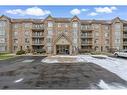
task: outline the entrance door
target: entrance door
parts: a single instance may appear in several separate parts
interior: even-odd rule
[[[56,45],[56,54],[66,54],[64,55],[69,54],[69,45]]]

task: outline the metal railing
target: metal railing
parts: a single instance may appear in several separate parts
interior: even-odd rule
[[[82,38],[92,38],[92,35],[91,34],[87,35],[82,34],[81,37]]]
[[[93,30],[93,27],[91,26],[83,26],[82,24],[81,29],[82,30]]]
[[[33,24],[32,29],[43,30],[44,29],[44,25],[34,25]]]

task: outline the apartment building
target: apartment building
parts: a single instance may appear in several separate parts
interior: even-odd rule
[[[83,20],[75,16],[71,18],[58,18],[52,17],[50,14],[47,18],[43,19],[16,19],[10,18],[4,15],[3,14],[0,18],[0,52],[12,52],[14,53],[21,49],[25,50],[29,49],[30,51],[31,52],[43,49],[44,50],[46,51],[46,54],[55,54],[53,55],[60,54],[77,54],[80,52],[89,52],[94,51],[103,52],[107,52],[111,49],[123,50],[127,49],[127,22],[126,20],[122,20],[118,17],[115,18],[111,20]]]

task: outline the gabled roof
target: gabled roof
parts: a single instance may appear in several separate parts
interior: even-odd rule
[[[53,18],[55,22],[70,22],[71,19],[69,18]]]
[[[3,15],[2,15],[1,14],[0,19],[3,17],[9,20],[10,22],[11,20],[12,19],[7,16]]]
[[[120,20],[118,21],[122,22],[120,18],[119,17],[115,17],[117,18],[112,19],[112,23],[113,23],[117,20]]]
[[[64,37],[71,43],[72,43],[68,36],[62,32],[63,33],[59,34],[57,38],[55,39],[54,44],[62,37]]]
[[[59,17],[55,18],[57,17],[53,17],[50,15],[48,16],[44,19],[30,19],[32,18],[24,19],[25,18],[21,19],[23,18],[17,19],[10,18],[4,15],[3,15],[1,16],[0,17],[1,19],[3,17],[9,20],[10,22],[15,23],[15,22],[20,23],[24,22],[39,23],[44,23],[44,21],[48,19],[52,20],[56,22],[63,22],[68,23],[75,19],[75,20],[80,21],[81,24],[111,24],[115,21],[118,20],[124,24],[127,24],[127,21],[126,20],[122,20],[118,17],[115,18],[111,20],[94,20],[96,19],[90,20],[81,20],[76,16],[71,17],[73,18],[57,18]]]
[[[72,17],[71,21],[75,19],[79,21],[80,20],[76,15]]]

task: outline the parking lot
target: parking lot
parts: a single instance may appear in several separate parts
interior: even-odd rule
[[[42,61],[49,58],[50,57],[38,56],[24,56],[16,57],[11,59],[0,61],[0,89],[125,89],[127,88],[126,71],[125,71],[127,67],[125,58],[116,58],[104,56],[96,56],[92,57],[88,55],[80,55],[76,56],[53,56],[53,58],[55,58],[55,61],[51,60],[47,60],[48,63]],[[59,58],[65,59],[66,63],[61,63],[60,60],[56,60],[57,59],[61,59]],[[73,62],[72,59],[76,59],[77,61]],[[68,63],[69,59],[72,61]],[[122,65],[125,64],[124,66]]]

